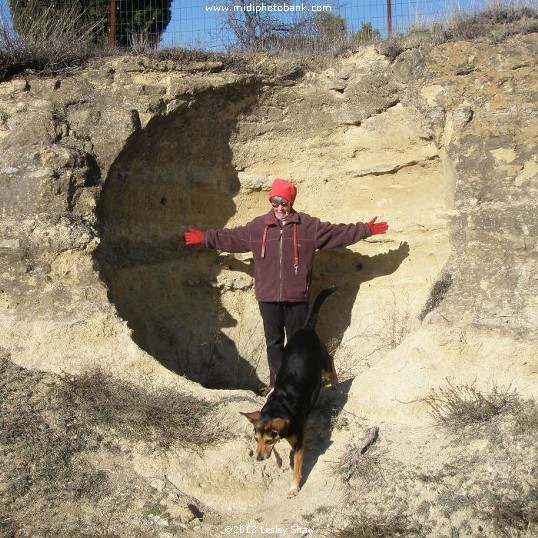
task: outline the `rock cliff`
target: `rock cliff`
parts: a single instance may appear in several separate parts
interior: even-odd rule
[[[373,215],[389,222],[389,232],[346,249],[317,253],[313,291],[337,283],[339,291],[322,310],[318,332],[331,344],[343,384],[340,393],[326,404],[340,414],[380,425],[393,447],[414,444],[407,457],[435,461],[435,455],[423,456],[428,440],[409,427],[430,424],[423,397],[449,377],[454,383],[513,386],[525,397],[537,394],[538,304],[536,191],[538,179],[536,89],[537,33],[499,43],[457,42],[405,51],[392,61],[372,46],[316,68],[265,57],[254,58],[246,71],[219,64],[181,65],[135,57],[100,60],[64,77],[23,76],[0,84],[0,349],[22,368],[77,374],[97,365],[118,379],[155,379],[204,396],[231,415],[259,403],[249,392],[268,380],[260,320],[254,295],[251,258],[184,246],[180,238],[190,224],[200,229],[239,225],[268,210],[267,191],[274,177],[286,177],[298,186],[297,208],[332,222],[368,221]],[[270,520],[290,523],[328,504],[332,485],[320,469],[355,431],[356,426],[325,432],[334,442],[319,449],[301,496],[282,506],[287,473],[268,468],[269,500],[245,449],[245,438],[229,448],[208,447],[203,456],[184,455],[165,462],[135,457],[134,469],[144,477],[166,474],[231,521]],[[238,436],[249,428],[245,421],[232,425]]]

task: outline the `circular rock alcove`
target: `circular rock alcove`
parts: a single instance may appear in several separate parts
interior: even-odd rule
[[[258,94],[257,85],[244,84],[208,90],[196,94],[171,113],[153,118],[144,129],[132,135],[111,167],[98,207],[102,238],[97,254],[102,278],[108,286],[110,299],[131,328],[134,341],[166,367],[208,387],[258,389],[261,383],[254,367],[240,355],[234,343],[222,330],[236,322],[222,305],[220,291],[214,284],[221,269],[215,252],[183,245],[182,236],[188,226],[223,227],[236,211],[234,199],[240,188],[237,173],[233,166],[229,141],[239,117],[251,108]]]
[[[350,114],[360,110],[371,95],[350,91],[364,80],[360,76],[350,84],[347,100],[324,84],[324,79],[305,78],[305,83],[273,85],[242,81],[189,94],[173,112],[155,117],[144,128],[131,135],[110,169],[98,207],[102,240],[97,253],[101,274],[119,314],[128,322],[135,342],[168,368],[207,387],[257,389],[268,377],[261,321],[251,285],[253,272],[249,259],[240,259],[199,247],[182,245],[182,235],[190,225],[203,229],[244,224],[268,208],[266,193],[272,177],[287,177],[297,184],[300,192],[294,208],[335,223],[365,221],[376,215],[389,220],[392,232],[384,239],[363,241],[351,247],[317,252],[311,297],[326,286],[339,285],[339,292],[325,305],[317,327],[321,339],[339,346],[336,361],[349,363],[348,377],[353,377],[371,356],[398,343],[393,334],[395,323],[402,325],[401,335],[411,330],[403,321],[419,316],[430,285],[446,261],[448,242],[443,214],[445,173],[434,142],[425,135],[418,110],[401,105],[371,110],[363,121],[350,123]],[[411,241],[416,249],[412,264],[409,255]],[[413,222],[418,211],[422,217],[420,228]]]

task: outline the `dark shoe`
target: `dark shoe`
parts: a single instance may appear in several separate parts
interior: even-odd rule
[[[257,390],[257,393],[258,395],[266,397],[273,389],[273,387],[269,386],[263,386]]]

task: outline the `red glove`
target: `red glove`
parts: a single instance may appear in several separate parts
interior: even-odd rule
[[[187,231],[184,235],[184,243],[187,245],[198,244],[202,243],[204,233],[191,227],[190,227],[188,233]]]
[[[386,222],[381,222],[377,223],[375,222],[377,218],[378,217],[374,217],[371,221],[367,222],[370,229],[372,235],[383,234],[385,234],[389,226]]]

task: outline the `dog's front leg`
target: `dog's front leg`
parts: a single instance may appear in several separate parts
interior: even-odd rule
[[[290,489],[288,493],[288,497],[293,497],[297,495],[300,489],[300,484],[302,477],[302,467],[304,455],[304,446],[301,445],[301,447],[293,452],[293,462],[294,464],[292,481]]]
[[[273,452],[272,450],[275,460],[276,463],[279,469],[280,468],[282,467],[282,459],[278,453],[275,447],[273,447]]]
[[[293,474],[291,486],[288,492],[288,497],[293,497],[297,495],[300,489],[300,485],[302,477],[302,468],[304,456],[304,446],[302,440],[294,436],[293,440],[289,440],[292,447],[293,453]]]

